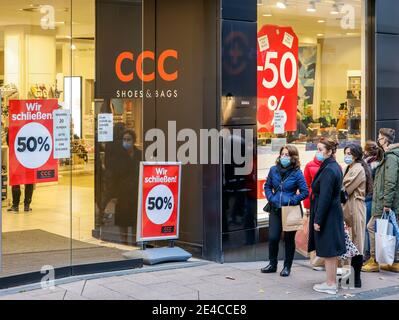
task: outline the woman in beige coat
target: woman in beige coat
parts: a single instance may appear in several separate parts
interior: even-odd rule
[[[348,195],[348,201],[343,205],[344,219],[345,223],[351,230],[352,241],[360,252],[360,255],[353,257],[351,263],[355,273],[355,287],[360,289],[361,285],[360,275],[363,261],[363,255],[365,239],[366,211],[366,207],[365,200],[367,195],[372,192],[372,177],[370,169],[363,159],[363,151],[360,145],[350,144],[344,149],[345,156],[344,160],[347,166],[344,172],[343,187]]]

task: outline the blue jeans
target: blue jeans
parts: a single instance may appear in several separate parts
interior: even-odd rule
[[[367,225],[369,222],[371,218],[372,200],[373,199],[366,199],[366,203],[365,201],[366,207],[366,223],[365,242],[365,248],[364,252],[369,254],[370,252],[370,240],[369,233],[367,229]]]

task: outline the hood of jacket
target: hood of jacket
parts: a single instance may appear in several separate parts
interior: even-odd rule
[[[395,144],[393,144],[389,146],[386,152],[386,154],[394,154],[399,157],[399,143]]]

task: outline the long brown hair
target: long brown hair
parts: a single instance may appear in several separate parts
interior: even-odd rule
[[[291,164],[294,169],[299,169],[300,167],[299,153],[297,148],[295,146],[291,145],[288,145],[281,147],[279,154],[279,158],[277,159],[276,164],[278,164],[283,150],[286,149],[288,150],[289,155],[291,158]]]
[[[381,161],[383,157],[383,152],[376,142],[371,140],[367,140],[365,144],[364,151],[370,155],[368,156],[375,157],[377,161]]]

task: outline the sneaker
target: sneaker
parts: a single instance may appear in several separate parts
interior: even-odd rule
[[[319,266],[315,266],[311,268],[314,270],[317,271],[325,271],[325,267]]]
[[[28,206],[24,206],[24,212],[30,212],[33,210]]]
[[[313,290],[317,291],[316,292],[329,294],[334,295],[338,294],[337,285],[329,285],[325,282],[321,284],[317,284],[313,286]]]
[[[376,262],[374,258],[370,258],[365,264],[362,268],[361,271],[366,272],[379,272],[380,267],[378,263]]]
[[[15,206],[13,206],[8,209],[6,210],[9,212],[13,212],[18,213],[19,211],[19,207]]]

